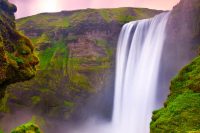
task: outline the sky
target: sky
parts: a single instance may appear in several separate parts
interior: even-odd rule
[[[44,12],[59,12],[63,10],[75,10],[79,9],[96,8],[94,9],[103,8],[109,8],[128,7],[140,7],[153,9],[160,10],[170,10],[181,0],[7,0],[11,3],[15,4],[17,7],[17,12],[15,13],[16,19],[24,17],[33,15]]]

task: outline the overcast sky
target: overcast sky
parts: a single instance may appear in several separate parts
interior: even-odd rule
[[[143,7],[152,9],[163,10],[170,10],[181,0],[7,0],[11,3],[15,4],[17,7],[17,12],[15,13],[16,19],[19,18],[34,15],[43,12],[59,12],[63,10],[74,10],[78,9],[95,8],[109,8],[128,7]]]

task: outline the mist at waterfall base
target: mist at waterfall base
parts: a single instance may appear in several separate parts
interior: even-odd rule
[[[166,26],[169,16],[170,12],[165,12],[158,15],[151,19],[147,19],[136,21],[130,22],[124,25],[121,31],[118,41],[116,57],[116,75],[115,79],[114,102],[112,118],[111,122],[102,120],[98,117],[91,118],[81,126],[78,128],[73,129],[70,133],[135,133],[146,133],[150,132],[150,127],[149,127],[152,115],[152,111],[158,109],[156,98],[157,85],[160,62],[162,51],[163,46],[165,38],[165,30]]]

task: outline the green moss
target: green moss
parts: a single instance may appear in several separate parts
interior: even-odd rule
[[[42,132],[37,125],[36,125],[32,123],[27,123],[29,124],[24,124],[18,127],[11,131],[11,133],[42,133]]]
[[[37,40],[38,42],[39,37],[35,37],[37,38],[30,38],[31,42],[34,44],[36,44]]]
[[[40,56],[38,56],[41,62],[39,65],[40,67],[40,69],[46,69],[47,65],[49,64],[53,56],[56,51],[57,46],[56,48],[55,46],[51,48],[49,47],[48,46],[45,50],[41,51],[43,52],[38,55]]]
[[[17,29],[21,27],[19,26],[25,23],[33,17],[24,17],[26,18],[21,18],[19,22],[17,24],[16,22],[16,27]]]
[[[67,105],[73,107],[74,103],[68,101],[64,101],[65,105]]]
[[[121,23],[119,24],[124,24],[126,22],[135,21],[136,19],[136,17],[129,15],[130,16],[121,15],[116,19]]]
[[[41,70],[43,70],[47,68],[47,67],[52,68],[57,70],[61,68],[61,67],[65,67],[63,68],[66,69],[66,64],[68,60],[68,56],[69,50],[66,45],[62,40],[62,39],[59,41],[55,42],[51,39],[49,39],[52,43],[53,46],[52,47],[48,47],[42,51],[38,53],[38,56],[40,60],[39,67],[37,67]],[[62,55],[64,56],[59,56],[59,54]]]
[[[101,22],[96,20],[102,19],[96,17],[100,16],[95,13],[99,13],[103,20],[104,19],[108,23],[109,23],[115,20],[122,24],[128,21],[132,21],[147,17],[150,18],[159,13],[161,13],[158,11],[156,12],[153,10],[143,8],[136,10],[136,16],[131,16],[130,13],[130,8],[126,7],[123,8],[105,9],[92,9],[80,10],[75,12],[68,16],[64,16],[60,17],[62,15],[60,14],[56,15],[46,14],[40,14],[29,17],[24,18],[17,20],[17,29],[27,28],[33,27],[36,29],[49,29],[53,31],[55,31],[59,29],[59,28],[66,29],[72,29],[74,30],[79,29],[80,24],[88,21],[93,24]],[[29,23],[31,20],[31,25],[28,25],[28,21]]]
[[[54,94],[55,94],[55,92],[49,89],[43,89],[35,88],[38,90],[42,92],[50,92]]]
[[[43,43],[50,42],[47,34],[45,33],[43,33],[40,38],[39,37],[36,43]]]
[[[43,117],[33,115],[30,121],[31,123],[35,123],[36,124],[40,127],[46,128],[45,119],[44,121]]]
[[[19,31],[20,34],[23,35],[24,35],[24,30]]]
[[[7,54],[11,57],[10,58],[15,60],[19,63],[23,63],[25,62],[21,59],[20,59],[17,57],[11,54]]]
[[[63,28],[67,28],[69,25],[69,20],[70,16],[65,16],[63,20],[62,25]]]
[[[15,104],[18,108],[24,108],[29,109],[29,107],[23,106],[25,105]]]
[[[38,104],[36,103],[40,101],[40,97],[36,96],[33,96],[31,97],[33,104]]]
[[[73,40],[78,38],[78,36],[72,36],[74,37],[69,36],[63,40]]]
[[[87,76],[81,75],[78,73],[76,73],[76,71],[85,69],[81,67],[80,64],[86,62],[87,62],[87,60],[80,58],[69,58],[67,66],[68,66],[68,72],[71,82],[72,82],[77,86],[84,89],[90,91],[94,91],[91,88],[91,84]]]
[[[164,133],[173,132],[199,131],[200,129],[200,98],[200,81],[200,72],[199,74],[200,68],[200,56],[196,58],[189,64],[183,67],[183,69],[179,71],[178,76],[173,79],[172,79],[170,87],[169,87],[171,92],[168,96],[167,100],[164,104],[165,107],[153,112],[152,120],[150,124],[151,130],[151,132],[159,133],[162,132]]]
[[[0,111],[7,113],[9,113],[10,109],[7,105],[6,102],[7,104],[7,99],[9,98],[9,94],[7,92],[4,97],[1,101],[0,107]]]
[[[69,113],[65,113],[65,117],[66,119],[69,118],[70,114]]]
[[[105,40],[99,40],[95,39],[93,40],[96,45],[99,46],[105,47],[109,45],[108,44]]]

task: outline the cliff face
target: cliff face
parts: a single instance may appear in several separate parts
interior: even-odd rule
[[[171,80],[170,93],[165,103],[164,102],[164,107],[160,109],[153,112],[152,120],[150,124],[151,132],[154,133],[182,132],[191,131],[200,131],[200,103],[199,76],[200,68],[199,70],[200,62],[200,57],[197,57],[190,63],[184,67],[179,71],[178,76]],[[200,45],[200,0],[192,0],[194,1],[186,0],[181,0],[179,4],[174,7],[171,13],[167,26],[168,32],[166,42],[166,51],[170,51],[168,50],[175,45],[174,50],[171,50],[172,53],[179,49],[180,52],[176,53],[178,58],[175,58],[175,61],[179,62],[183,62],[183,61],[198,55],[197,50]],[[164,60],[167,58],[169,59],[170,57],[174,59],[172,54],[169,54],[168,57],[163,58]],[[171,64],[171,65],[176,67],[176,64]],[[182,54],[182,57],[178,56]]]
[[[4,99],[5,103],[5,109],[11,109],[0,113],[2,117],[1,124],[3,123],[4,131],[10,131],[6,125],[9,122],[9,126],[14,128],[15,123],[21,124],[29,121],[37,124],[43,131],[52,132],[58,131],[61,125],[58,120],[65,126],[64,123],[68,121],[85,120],[86,116],[96,114],[109,118],[111,115],[114,84],[115,69],[115,52],[118,36],[122,26],[125,22],[152,17],[162,12],[148,9],[124,8],[120,8],[116,9],[92,9],[73,11],[64,11],[57,13],[44,13],[24,18],[17,20],[16,26],[20,33],[29,37],[35,46],[35,52],[39,58],[40,62],[37,67],[37,73],[35,79],[21,83],[15,84],[9,87]],[[16,115],[18,112],[22,112],[20,118]],[[23,116],[24,112],[26,112],[26,116]],[[99,114],[103,111],[103,115]]]
[[[9,108],[6,108],[5,105],[6,101],[2,98],[7,98],[7,95],[5,95],[6,89],[8,85],[18,82],[23,81],[29,80],[35,76],[35,65],[37,65],[39,61],[38,59],[33,52],[34,50],[33,44],[31,42],[28,38],[22,35],[16,30],[14,12],[18,11],[15,5],[11,4],[6,0],[0,0],[0,111],[5,112],[9,111]],[[0,120],[4,117],[0,116]],[[0,127],[3,128],[1,124],[0,123]],[[0,132],[2,132],[1,129]]]
[[[6,0],[0,0],[0,52],[0,99],[4,98],[6,87],[11,84],[14,83],[31,79],[35,74],[35,65],[38,64],[38,59],[33,53],[34,48],[31,42],[27,37],[20,35],[20,34],[15,28],[15,20],[14,13],[17,9],[15,5],[11,4]]]

